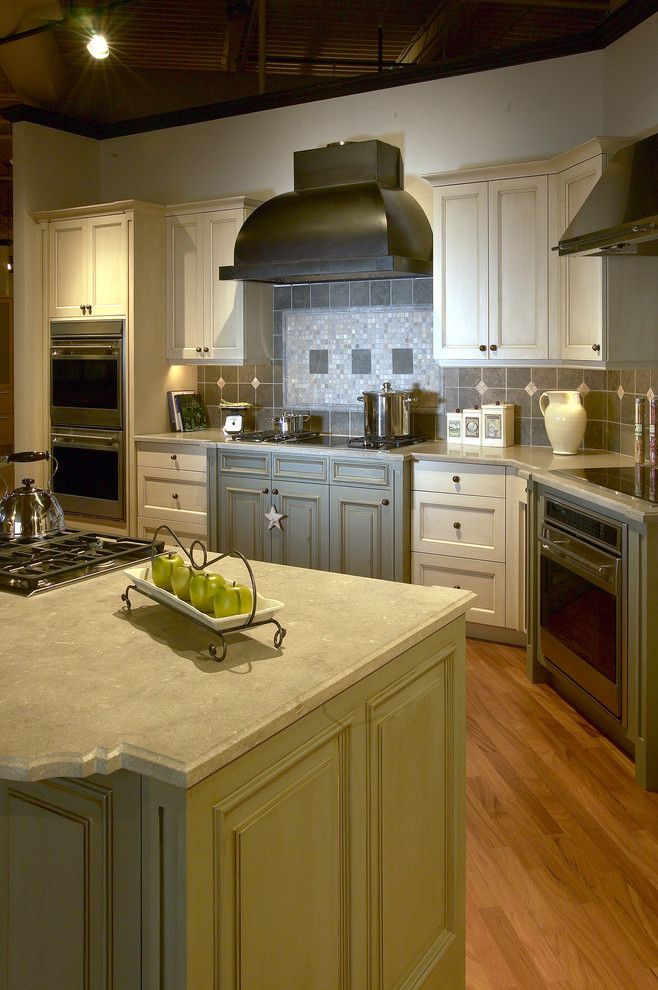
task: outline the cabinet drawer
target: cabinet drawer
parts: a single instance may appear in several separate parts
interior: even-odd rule
[[[488,560],[505,561],[505,501],[494,498],[436,494],[428,492],[414,492],[412,524],[413,528],[412,547],[414,551],[445,554]]]
[[[186,515],[181,513],[184,518],[177,517],[173,526],[169,519],[165,520],[157,517],[138,516],[138,537],[142,539],[152,539],[157,529],[164,522],[171,527],[186,548],[195,540],[201,540],[207,544],[208,535],[205,519],[189,521]],[[167,533],[159,535],[167,543]]]
[[[256,477],[269,478],[271,470],[271,454],[267,452],[247,452],[219,450],[218,455],[218,462],[220,475],[225,472]]]
[[[466,617],[468,621],[503,627],[505,626],[505,565],[502,563],[460,559],[442,555],[413,552],[412,557],[412,583],[427,586],[457,587],[471,591],[478,596],[476,604],[468,611]]]
[[[352,484],[361,486],[388,487],[391,483],[391,465],[387,460],[369,459],[365,457],[353,458],[333,457],[332,462],[332,483],[341,484]]]
[[[413,464],[413,490],[468,495],[481,495],[505,498],[505,467],[493,465],[452,462],[418,461]]]
[[[166,471],[156,468],[146,470],[138,469],[138,515],[159,515],[164,512],[169,519],[180,513],[191,514],[190,518],[203,516],[205,520],[207,509],[207,490],[206,475],[196,472],[181,472],[173,478],[170,468]]]
[[[328,483],[328,457],[321,455],[301,455],[278,451],[272,454],[272,480],[315,481],[319,483]]]
[[[165,469],[169,472],[182,471],[206,472],[206,447],[192,446],[181,444],[175,444],[165,446],[153,444],[147,445],[139,444],[137,450],[138,468],[154,468]]]

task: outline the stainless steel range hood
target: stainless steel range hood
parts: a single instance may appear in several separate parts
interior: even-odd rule
[[[424,276],[432,275],[432,231],[426,215],[413,197],[403,189],[403,167],[399,149],[379,140],[337,144],[294,154],[294,191],[274,197],[257,208],[245,221],[236,240],[233,266],[219,267],[219,278],[287,284],[291,283]]]
[[[623,148],[617,152],[559,241],[558,250],[560,255],[658,255],[658,133]]]

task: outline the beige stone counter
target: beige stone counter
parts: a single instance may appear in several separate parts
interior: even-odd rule
[[[441,588],[425,588],[255,562],[254,571],[260,592],[286,603],[278,618],[288,631],[281,653],[273,647],[273,625],[231,637],[228,657],[222,665],[209,659],[206,647],[215,637],[171,610],[132,591],[133,610],[128,617],[119,598],[128,581],[120,570],[28,598],[0,593],[0,628],[2,632],[2,689],[0,693],[0,777],[23,780],[108,773],[123,767],[183,787],[191,786],[467,611],[472,596],[467,592]],[[245,570],[237,560],[221,566],[226,575],[244,580]]]

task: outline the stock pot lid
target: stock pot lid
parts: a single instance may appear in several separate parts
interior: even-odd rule
[[[401,395],[405,396],[410,394],[410,390],[393,390],[390,382],[384,382],[379,390],[362,390],[362,395],[368,395],[383,396],[392,395]]]

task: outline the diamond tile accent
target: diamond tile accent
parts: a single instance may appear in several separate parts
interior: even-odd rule
[[[620,385],[617,390],[617,394],[620,400],[621,400],[623,396],[625,393],[625,391],[621,385]]]
[[[590,389],[584,381],[578,386],[577,390],[583,398],[590,392]]]
[[[651,400],[655,398],[655,394],[651,388],[650,387],[647,393],[647,397],[650,401]]]
[[[222,390],[226,383],[222,376],[216,382],[217,386]]]
[[[251,382],[252,387],[256,390],[259,386],[261,384],[257,377],[254,377]]]
[[[537,386],[531,381],[525,386],[525,390],[529,396],[533,396],[537,391]]]
[[[482,379],[475,387],[480,395],[484,394],[488,389],[488,387]]]

